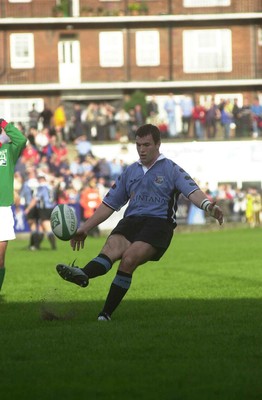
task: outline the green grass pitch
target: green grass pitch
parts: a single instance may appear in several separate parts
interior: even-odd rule
[[[244,227],[229,229],[225,226],[216,230],[192,232],[177,231],[169,249],[159,263],[148,263],[136,270],[130,291],[115,313],[111,322],[96,322],[97,315],[101,308],[116,270],[116,264],[107,275],[91,281],[89,287],[83,289],[62,280],[55,271],[55,265],[59,262],[70,262],[77,256],[76,265],[82,266],[99,252],[105,238],[88,238],[83,251],[73,253],[68,243],[58,241],[58,251],[51,251],[45,238],[41,252],[31,252],[26,249],[27,240],[18,239],[8,244],[6,279],[0,297],[0,400],[71,400],[80,399],[101,400],[244,400],[262,399],[262,243],[262,230]],[[48,320],[49,315],[55,315],[60,319]]]

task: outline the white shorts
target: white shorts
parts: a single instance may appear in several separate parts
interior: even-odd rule
[[[14,220],[13,213],[11,207],[12,206],[5,207],[1,207],[0,205],[0,241],[7,241],[15,239],[16,237],[14,229]]]

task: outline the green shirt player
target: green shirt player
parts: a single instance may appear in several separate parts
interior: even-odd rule
[[[14,175],[16,163],[23,149],[26,145],[27,139],[13,124],[7,123],[4,119],[0,119],[0,222],[0,292],[4,280],[5,272],[5,256],[9,239],[10,240],[15,239],[14,224],[14,219],[11,207],[14,200]]]

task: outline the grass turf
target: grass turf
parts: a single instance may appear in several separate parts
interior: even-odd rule
[[[249,400],[262,398],[261,370],[262,366],[261,308],[262,304],[261,294],[262,272],[261,268],[262,250],[260,229],[232,229],[218,228],[215,232],[175,233],[174,239],[168,251],[159,263],[147,263],[136,271],[130,291],[114,315],[111,322],[97,322],[96,317],[102,306],[110,284],[115,274],[116,266],[106,275],[91,281],[88,288],[83,289],[62,280],[55,271],[55,263],[72,261],[77,256],[76,265],[82,266],[99,252],[104,240],[90,238],[86,240],[85,250],[75,253],[71,251],[69,244],[59,241],[57,251],[51,251],[46,239],[40,252],[30,252],[26,249],[27,241],[19,239],[8,244],[6,279],[0,297],[0,333],[1,341],[0,364],[0,400],[27,399],[63,399],[132,400],[136,399],[165,400]],[[48,320],[50,315],[55,315],[60,319]]]

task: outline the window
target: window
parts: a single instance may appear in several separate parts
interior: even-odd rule
[[[123,44],[123,32],[99,32],[99,51],[100,67],[122,67],[124,63]]]
[[[35,98],[21,99],[11,98],[13,99],[4,99],[6,100],[0,99],[0,114],[5,116],[5,120],[16,123],[21,122],[26,125],[28,122],[28,113],[32,108],[32,104],[35,104],[37,111],[41,112],[43,109],[44,103],[43,99],[39,98]]]
[[[231,0],[184,0],[183,2],[183,6],[186,7],[207,7],[224,6],[228,6],[231,4]]]
[[[211,102],[212,99],[214,99],[215,103],[217,105],[223,100],[229,99],[233,105],[234,99],[237,99],[238,106],[241,107],[243,106],[243,95],[240,93],[218,93],[214,95],[200,95],[199,100],[200,100],[200,104],[207,106],[209,106]]]
[[[183,32],[183,64],[185,73],[221,72],[228,72],[232,70],[232,48],[231,31],[227,29],[215,30],[191,30]]]
[[[136,62],[137,66],[158,66],[160,63],[160,48],[159,31],[137,31],[136,34]]]
[[[14,69],[30,68],[34,68],[34,38],[33,34],[29,33],[24,33],[20,34],[10,34],[10,45],[11,63],[11,67]]]

